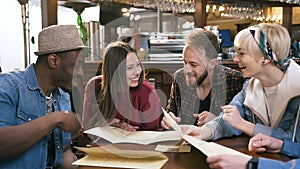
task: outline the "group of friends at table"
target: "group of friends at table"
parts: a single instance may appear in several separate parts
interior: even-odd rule
[[[84,62],[86,51],[90,48],[82,43],[76,25],[54,25],[43,29],[38,35],[38,43],[37,60],[23,71],[17,71],[0,74],[0,146],[0,168],[43,168],[77,168],[71,163],[78,159],[72,150],[72,140],[82,136],[82,131],[99,126],[109,125],[133,132],[141,130],[170,130],[171,126],[162,115],[160,97],[153,86],[145,79],[145,71],[135,49],[128,43],[120,41],[112,42],[106,46],[103,55],[101,74],[93,77],[86,83],[83,99],[82,112],[80,116],[72,111],[72,101],[71,97],[76,71]],[[203,30],[198,30],[187,35],[182,55],[185,66],[174,73],[169,99],[165,108],[170,115],[180,126],[184,133],[205,140],[215,140],[227,137],[238,136],[244,133],[251,137],[249,144],[249,151],[258,152],[283,153],[294,160],[284,162],[263,158],[249,158],[227,154],[207,157],[207,162],[210,168],[231,169],[236,168],[241,169],[272,168],[291,168],[300,165],[300,137],[299,124],[300,89],[299,85],[300,67],[294,60],[288,58],[291,40],[288,31],[282,25],[271,23],[262,23],[242,30],[235,36],[234,47],[237,54],[233,60],[237,63],[239,70],[223,66],[217,58],[220,50],[217,38],[213,33]]]

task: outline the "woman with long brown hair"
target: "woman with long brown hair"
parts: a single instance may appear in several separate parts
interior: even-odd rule
[[[159,128],[160,106],[160,98],[151,84],[145,80],[143,67],[135,49],[134,49],[127,43],[119,41],[110,44],[106,47],[103,56],[103,61],[101,75],[93,77],[88,81],[85,92],[83,110],[82,125],[83,129],[88,129],[97,126],[107,125],[107,124],[128,130],[128,131],[145,130],[156,130]]]

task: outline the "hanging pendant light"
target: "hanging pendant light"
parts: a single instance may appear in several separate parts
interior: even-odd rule
[[[67,1],[60,6],[62,6],[66,7],[71,8],[78,13],[81,14],[85,8],[89,7],[93,7],[98,5],[97,4],[87,0],[71,0]]]
[[[28,0],[18,0],[19,4],[20,2],[21,8],[22,19],[23,27],[23,31],[24,49],[24,67],[26,68],[28,65],[30,61],[29,38],[28,40],[29,34],[29,11],[28,13],[29,8],[28,4]]]

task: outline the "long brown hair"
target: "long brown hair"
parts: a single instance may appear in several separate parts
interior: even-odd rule
[[[121,102],[125,103],[126,109],[124,110],[128,111],[122,113],[131,113],[130,109],[131,105],[129,93],[129,87],[127,83],[126,72],[126,60],[128,53],[135,53],[137,57],[137,51],[133,48],[127,43],[119,41],[115,42],[111,42],[105,49],[103,56],[102,75],[103,76],[102,80],[100,93],[97,96],[97,100],[101,113],[106,120],[112,120],[115,116],[118,109],[116,104]],[[138,88],[142,83],[145,77],[144,73],[144,69],[141,64],[142,71],[139,79]]]

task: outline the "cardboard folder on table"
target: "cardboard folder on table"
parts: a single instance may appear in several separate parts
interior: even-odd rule
[[[77,149],[82,151],[86,153],[86,156],[74,162],[73,165],[90,166],[104,167],[125,168],[133,168],[142,169],[146,168],[153,169],[158,169],[162,168],[164,164],[169,160],[163,153],[153,151],[129,150],[120,149],[112,146],[111,144],[107,146],[96,147],[90,148],[76,147]]]

